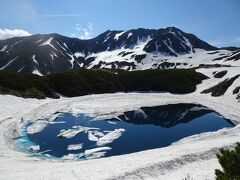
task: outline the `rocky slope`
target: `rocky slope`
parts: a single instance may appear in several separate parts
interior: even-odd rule
[[[34,35],[26,37],[17,37],[0,41],[0,70],[11,70],[17,72],[29,72],[40,75],[44,75],[82,67],[87,68],[107,68],[133,70],[165,68],[184,67],[191,67],[195,62],[193,58],[201,52],[210,52],[209,57],[213,60],[217,61],[226,58],[232,60],[239,59],[239,50],[232,51],[230,50],[220,50],[199,39],[195,35],[186,33],[174,27],[167,27],[169,28],[155,30],[151,29],[135,29],[127,31],[107,31],[92,39],[88,40],[82,40],[75,38],[66,37],[58,34]],[[191,59],[193,63],[187,61],[173,62],[177,58],[186,56]],[[210,55],[215,55],[214,58]]]

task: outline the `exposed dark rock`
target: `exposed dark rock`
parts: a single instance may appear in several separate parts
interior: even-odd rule
[[[238,94],[240,91],[240,86],[236,87],[233,91],[233,94]]]
[[[223,71],[221,71],[214,74],[214,78],[220,78],[224,77],[227,73],[229,71],[225,70]]]
[[[211,54],[209,55],[219,53],[219,51],[213,51],[215,52],[210,52],[206,54]]]
[[[211,93],[212,96],[216,96],[215,97],[224,95],[227,90],[237,78],[239,78],[240,75],[237,75],[229,79],[226,79],[218,84],[212,87],[201,92],[202,93],[206,94]]]
[[[136,62],[137,60],[137,63],[141,63],[141,62],[146,56],[146,54],[141,54],[143,55],[136,55],[135,58]]]

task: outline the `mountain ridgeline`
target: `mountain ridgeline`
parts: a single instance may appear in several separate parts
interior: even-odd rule
[[[127,70],[152,69],[162,68],[162,63],[167,63],[162,61],[168,57],[177,57],[186,54],[195,53],[196,48],[208,51],[217,50],[217,48],[212,46],[196,37],[195,35],[186,33],[174,27],[167,27],[169,28],[155,30],[151,29],[135,29],[127,31],[107,31],[92,39],[86,40],[81,40],[77,38],[71,38],[56,34],[50,34],[42,35],[38,34],[25,37],[17,37],[0,41],[0,70],[10,70],[15,72],[32,73],[40,75],[46,75],[73,69],[85,68],[89,69],[94,68],[100,68],[123,69]]]

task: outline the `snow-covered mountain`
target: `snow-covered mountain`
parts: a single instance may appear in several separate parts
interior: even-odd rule
[[[194,35],[186,33],[174,27],[167,27],[169,28],[155,30],[149,29],[135,29],[127,31],[107,31],[92,39],[88,40],[82,40],[75,38],[70,38],[57,34],[35,35],[24,37],[17,37],[0,41],[0,70],[10,70],[18,72],[30,72],[35,74],[44,75],[82,67],[87,68],[107,68],[133,70],[164,68],[173,68],[177,67],[186,68],[200,65],[201,64],[218,64],[219,62],[228,65],[228,61],[236,61],[240,59],[240,50],[236,49],[235,50],[219,49],[201,40]]]

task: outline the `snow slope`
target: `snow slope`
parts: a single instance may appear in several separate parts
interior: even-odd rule
[[[240,107],[235,95],[232,94],[232,90],[240,84],[240,77],[236,80],[223,96],[217,97],[213,97],[209,94],[200,94],[201,91],[214,85],[224,80],[225,78],[234,76],[239,73],[239,67],[231,67],[223,68],[200,69],[196,70],[209,76],[211,79],[204,80],[202,84],[198,85],[196,92],[184,95],[175,95],[167,93],[123,93],[109,94],[91,95],[73,98],[63,98],[55,100],[48,99],[44,100],[25,99],[7,95],[0,95],[0,138],[0,169],[0,179],[95,179],[182,179],[185,177],[190,177],[194,179],[214,179],[214,169],[220,168],[215,155],[221,147],[231,147],[240,140]],[[11,139],[19,135],[20,126],[23,122],[32,121],[46,117],[50,120],[56,118],[56,112],[69,112],[74,114],[83,113],[94,117],[98,120],[108,117],[109,118],[120,114],[126,111],[135,110],[145,106],[152,106],[170,104],[176,103],[194,103],[209,107],[217,112],[237,125],[235,128],[219,130],[215,132],[210,132],[192,136],[181,140],[168,147],[134,153],[125,155],[109,157],[100,159],[93,159],[85,161],[71,161],[43,160],[29,156],[29,155],[19,152],[13,144]],[[226,69],[228,72],[224,78],[217,79],[213,77],[212,73],[216,71],[221,71]],[[65,159],[73,159],[75,155],[70,155]],[[102,151],[95,154],[95,156],[101,156]]]

